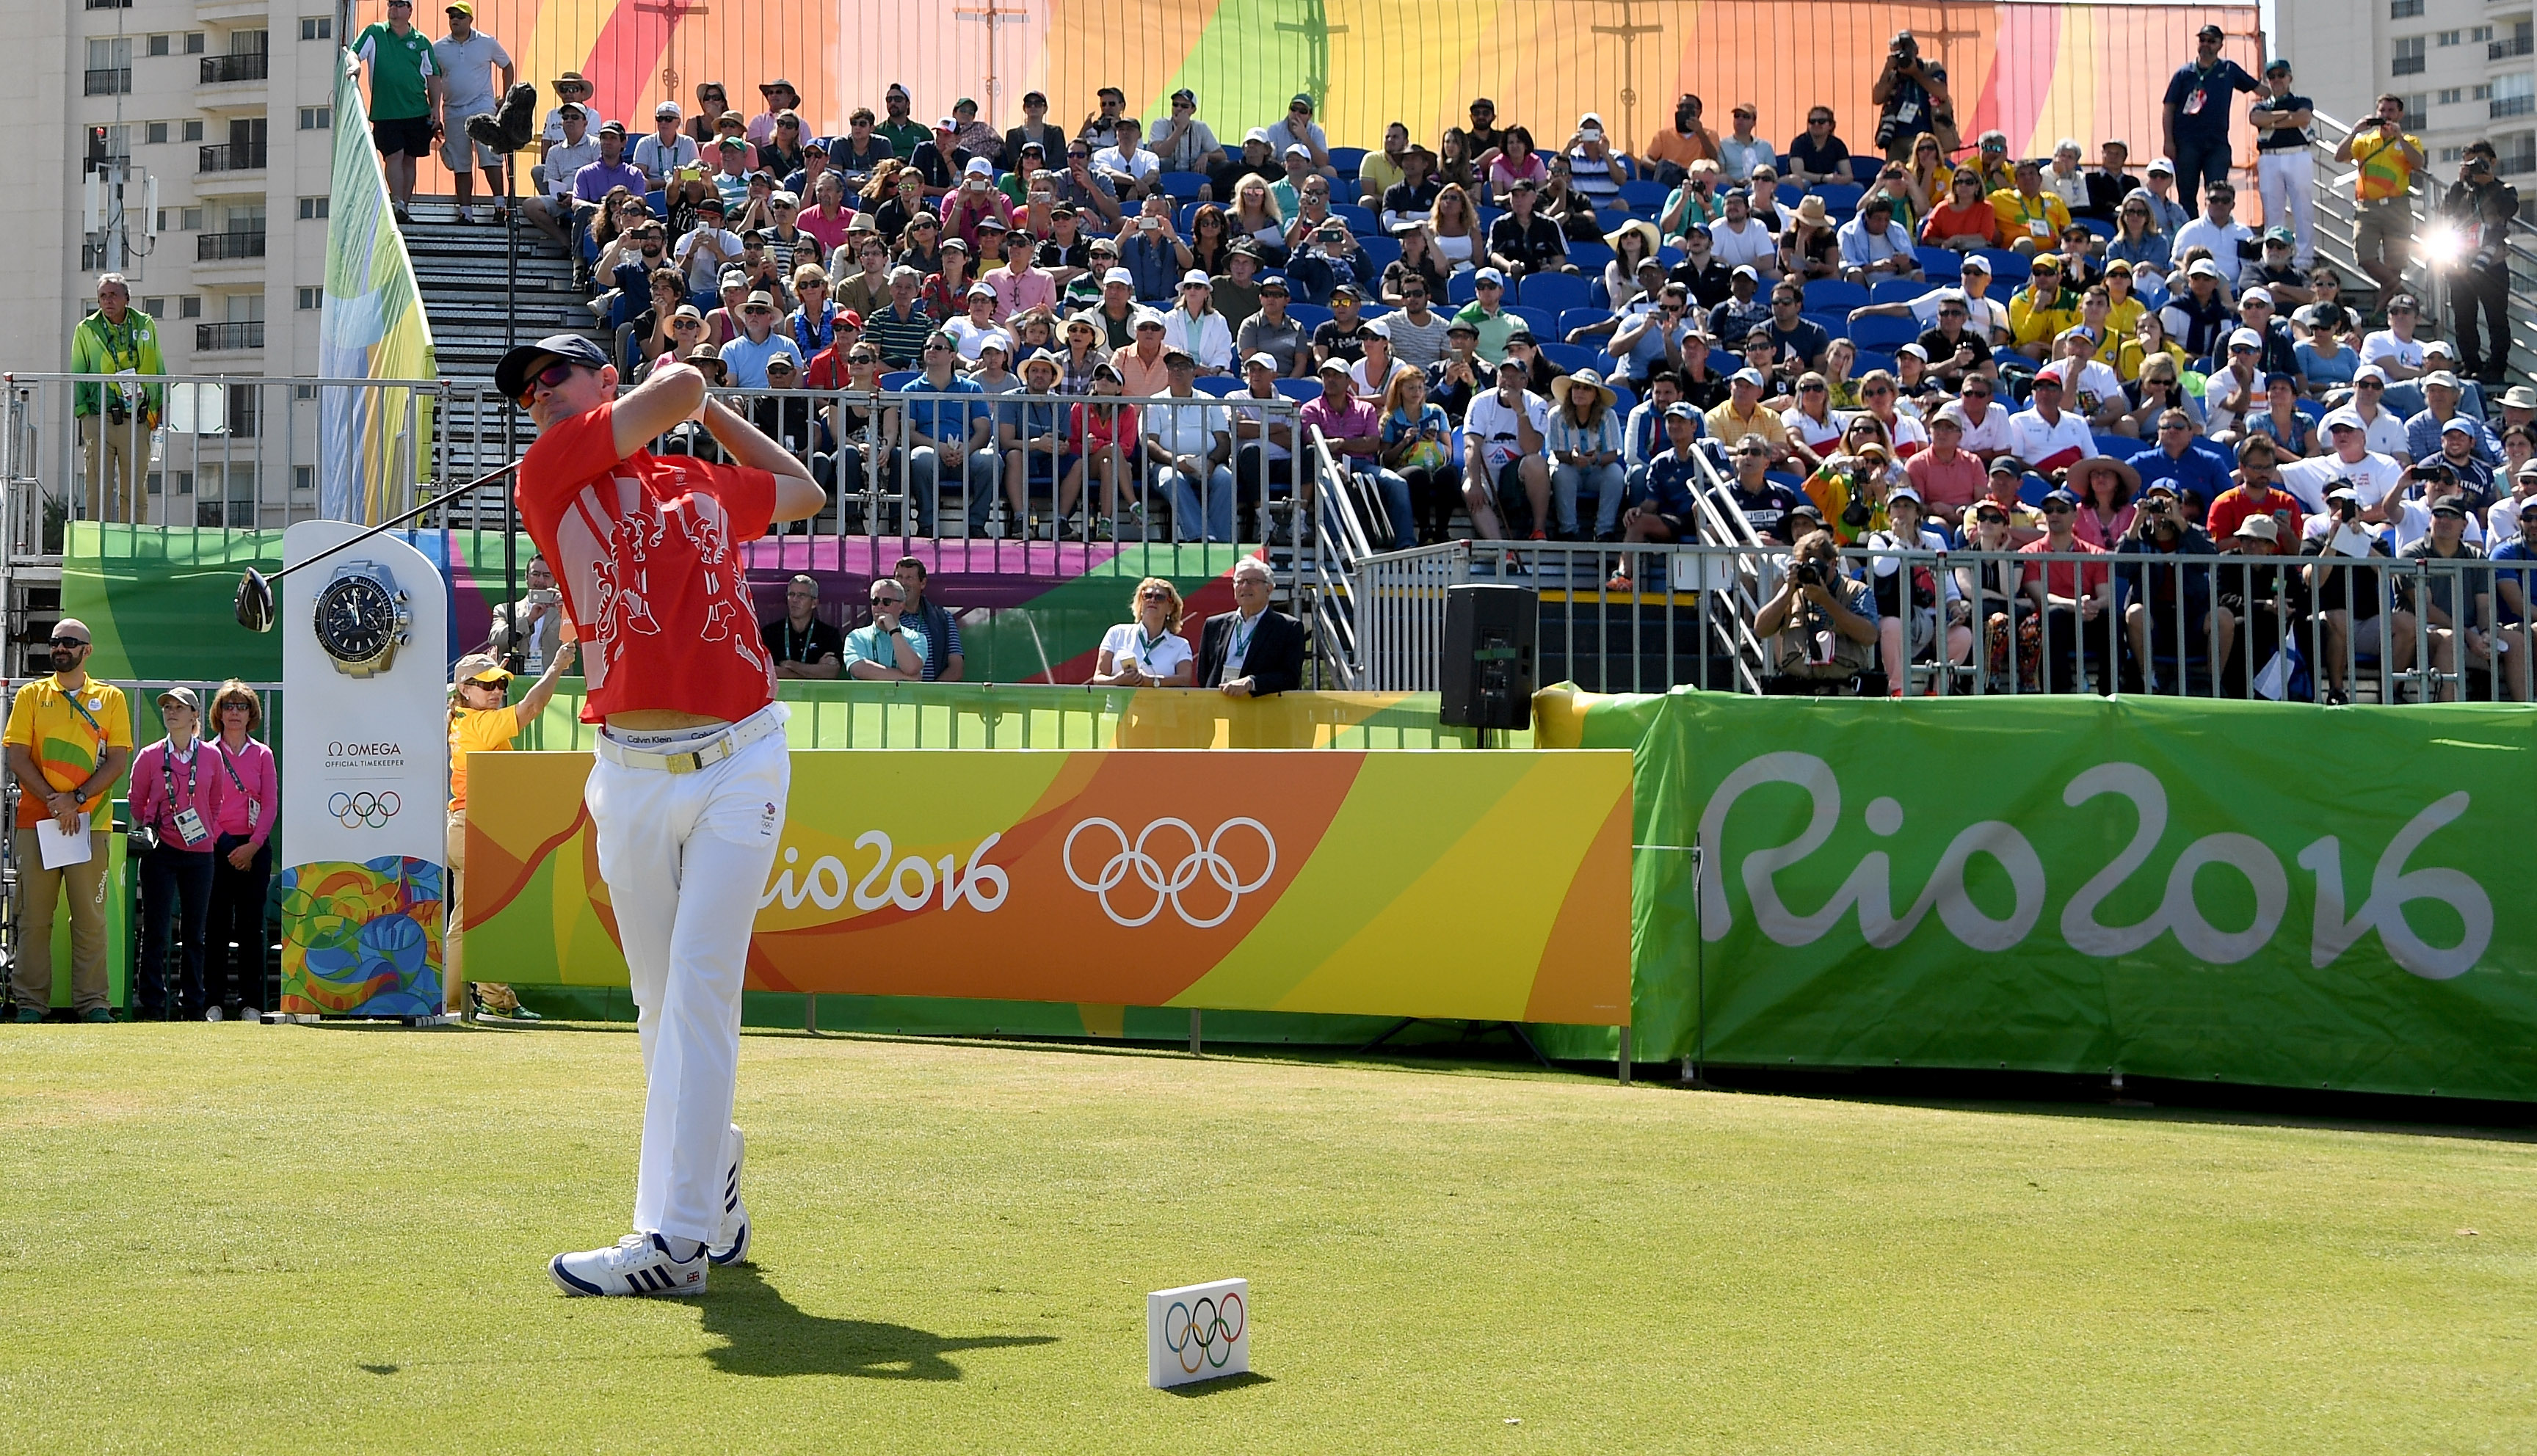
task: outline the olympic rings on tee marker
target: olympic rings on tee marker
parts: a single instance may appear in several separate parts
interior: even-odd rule
[[[1219,1304],[1213,1297],[1202,1297],[1194,1306],[1176,1299],[1166,1311],[1164,1329],[1165,1347],[1177,1358],[1185,1373],[1194,1373],[1203,1365],[1221,1368],[1227,1361],[1246,1325],[1246,1313],[1240,1296],[1227,1292]]]
[[[1276,844],[1267,827],[1253,818],[1235,817],[1225,821],[1202,843],[1193,825],[1169,816],[1150,823],[1131,842],[1122,827],[1108,819],[1095,817],[1078,822],[1064,841],[1063,861],[1069,877],[1076,887],[1095,894],[1112,921],[1124,927],[1141,926],[1154,919],[1167,902],[1186,924],[1203,929],[1220,924],[1232,916],[1241,896],[1267,885],[1276,866]],[[1219,846],[1235,828],[1245,828],[1258,835],[1266,852],[1266,862],[1256,876],[1244,881],[1230,858],[1219,852]],[[1084,878],[1073,856],[1077,838],[1096,827],[1114,837],[1118,847],[1092,879]],[[1228,895],[1223,908],[1204,919],[1193,915],[1180,894],[1196,885],[1202,872]],[[1158,897],[1140,916],[1127,917],[1108,899],[1111,891],[1125,884],[1131,872]],[[1166,875],[1158,859],[1146,852],[1147,841],[1166,828],[1188,837],[1189,851]]]

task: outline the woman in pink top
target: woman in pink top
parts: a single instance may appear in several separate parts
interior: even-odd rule
[[[1529,179],[1538,182],[1547,181],[1547,164],[1533,149],[1533,140],[1528,128],[1520,125],[1506,129],[1502,149],[1487,168],[1487,192],[1492,199],[1502,201],[1516,180]]]
[[[181,910],[183,948],[175,1019],[200,1020],[205,1014],[204,944],[213,872],[213,848],[229,785],[199,737],[200,704],[192,690],[176,686],[157,699],[167,736],[142,749],[134,760],[129,795],[131,825],[154,832],[158,842],[142,857],[140,957],[133,979],[141,1020],[169,1019],[164,978],[171,920]]]
[[[232,679],[223,684],[211,704],[213,741],[227,789],[213,854],[213,881],[206,940],[206,1000],[216,999],[228,1019],[261,1014],[264,1008],[267,889],[272,866],[271,836],[278,822],[278,767],[273,752],[253,736],[262,727],[260,699],[245,683]]]

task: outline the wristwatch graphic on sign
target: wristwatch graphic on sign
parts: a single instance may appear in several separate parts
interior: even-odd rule
[[[313,624],[317,641],[340,672],[356,677],[367,677],[387,671],[398,649],[410,636],[411,618],[409,600],[384,568],[368,561],[343,564],[317,595]]]

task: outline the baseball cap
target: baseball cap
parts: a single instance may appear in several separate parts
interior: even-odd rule
[[[1114,267],[1105,271],[1101,280],[1103,286],[1118,285],[1134,287],[1135,284],[1134,275],[1123,267]]]
[[[2242,327],[2232,332],[2227,341],[2227,348],[2232,350],[2243,348],[2251,349],[2260,351],[2263,347],[2263,337],[2251,329]]]
[[[1889,503],[1901,500],[1908,499],[1917,504],[1922,504],[1922,498],[1917,488],[1907,485],[1892,490],[1887,497]]]
[[[1991,265],[1978,253],[1966,255],[1961,264],[1961,271],[1965,273],[1978,273],[1987,276],[1992,272]]]
[[[2478,425],[2461,414],[2452,416],[2441,425],[2440,434],[2457,433],[2473,436],[2478,433]]]
[[[2338,429],[2361,431],[2365,429],[2364,423],[2357,414],[2349,411],[2337,411],[2326,413],[2319,423],[2320,427],[2330,433]]]
[[[2428,507],[2433,516],[2446,515],[2463,519],[2469,514],[2454,496],[2443,498]]]
[[[1245,361],[1247,367],[1265,367],[1275,373],[1278,367],[1278,362],[1274,355],[1266,351],[1257,351],[1250,355]]]
[[[2173,162],[2168,158],[2158,158],[2151,160],[2145,169],[2147,174],[2165,174],[2172,177],[2176,174]]]
[[[544,369],[550,361],[565,362],[597,369],[609,366],[610,358],[592,340],[579,334],[559,333],[517,347],[506,352],[497,364],[494,377],[496,388],[504,399],[516,400],[525,392],[530,377]]]
[[[2167,479],[2159,479],[2148,482],[2141,490],[2141,497],[2145,499],[2152,494],[2164,494],[2173,499],[2178,497],[2179,493],[2176,487]]]
[[[1663,414],[1668,418],[1685,418],[1696,419],[1700,417],[1700,412],[1696,407],[1687,402],[1678,401],[1666,407]]]
[[[656,119],[665,118],[679,118],[683,114],[678,102],[665,100],[657,104],[653,113]]]
[[[1311,154],[1310,149],[1301,143],[1294,143],[1287,146],[1283,151],[1282,156],[1288,158],[1301,158],[1309,160]]]
[[[2219,267],[2210,258],[2196,258],[2187,269],[2188,277],[2208,277],[2216,280],[2222,277]]]
[[[626,130],[621,122],[615,120],[610,120],[603,123],[598,130],[600,135],[604,136],[612,134],[621,137],[626,136]]]
[[[995,168],[992,163],[984,158],[973,158],[963,166],[964,175],[993,177]]]
[[[1165,322],[1159,315],[1149,310],[1140,309],[1132,321],[1132,332],[1142,331],[1149,328],[1159,331],[1165,329]]]
[[[2435,370],[2421,377],[2424,387],[2442,387],[2453,390],[2462,388],[2456,375],[2446,370]]]
[[[1290,286],[1282,275],[1270,274],[1260,280],[1257,285],[1257,291],[1263,294],[1273,292],[1284,294],[1290,294]]]
[[[1993,458],[1988,467],[1987,474],[1992,475],[2005,475],[2014,476],[2023,475],[2025,470],[2023,462],[2012,456],[2004,455]]]
[[[1475,323],[1458,316],[1448,320],[1445,331],[1446,335],[1463,334],[1476,337],[1479,331]]]
[[[1324,374],[1335,372],[1344,376],[1349,372],[1352,363],[1343,356],[1334,353],[1321,363],[1318,372]]]
[[[2261,240],[2267,244],[2278,243],[2286,246],[2294,244],[2295,238],[2290,227],[2277,225],[2266,228]]]
[[[470,682],[497,683],[509,681],[514,674],[490,654],[477,653],[462,657],[453,667],[452,686]],[[179,687],[172,692],[187,692]]]
[[[1504,274],[1496,267],[1485,267],[1476,271],[1473,276],[1474,286],[1483,284],[1494,284],[1502,286],[1506,282]]]
[[[1184,274],[1178,285],[1184,289],[1192,287],[1203,287],[1211,289],[1211,281],[1208,275],[1202,269],[1193,268]]]
[[[2272,542],[2278,542],[2278,523],[2269,515],[2250,515],[2244,520],[2233,536],[2240,538],[2250,538]]]
[[[2242,309],[2247,302],[2260,301],[2268,307],[2274,306],[2275,301],[2270,291],[2262,286],[2256,286],[2243,290],[2240,300]]]
[[[1766,382],[1762,374],[1756,369],[1748,367],[1738,370],[1730,376],[1730,383],[1739,384],[1748,384],[1757,388],[1764,387]]]

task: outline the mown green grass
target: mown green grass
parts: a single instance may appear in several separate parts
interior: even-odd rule
[[[2082,1108],[1894,1106],[1720,1094],[1500,1070],[749,1034],[741,1077],[758,1267],[715,1274],[702,1301],[563,1300],[544,1274],[551,1252],[613,1240],[628,1208],[640,1087],[630,1033],[53,1026],[0,1031],[0,1449],[12,1451],[1409,1452],[2526,1451],[2537,1448],[2533,1150],[2513,1137]],[[1143,1387],[1142,1293],[1228,1274],[1254,1281],[1256,1381],[1187,1397]]]

